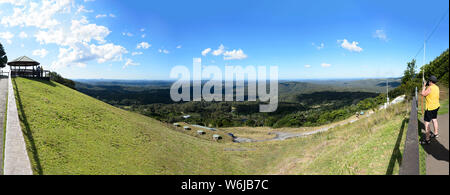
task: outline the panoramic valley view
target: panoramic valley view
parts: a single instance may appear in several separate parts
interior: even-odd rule
[[[449,175],[448,128],[449,82],[449,2],[443,0],[421,1],[252,1],[174,1],[43,0],[0,0],[0,151],[0,175]]]

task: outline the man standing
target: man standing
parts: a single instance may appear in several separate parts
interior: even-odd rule
[[[421,95],[425,97],[426,101],[426,110],[424,114],[425,127],[426,133],[426,139],[421,141],[421,144],[429,144],[431,140],[432,137],[437,137],[439,136],[438,131],[438,124],[437,117],[438,111],[440,107],[439,98],[440,92],[439,87],[435,84],[438,82],[436,77],[434,76],[430,76],[429,79],[428,83],[424,83]],[[432,132],[431,131],[429,126],[431,121],[433,122],[434,128],[434,133]]]

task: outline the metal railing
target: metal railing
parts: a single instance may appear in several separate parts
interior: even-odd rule
[[[8,77],[9,76],[9,72],[8,72],[1,70],[0,71],[0,76],[4,76]]]
[[[399,175],[420,175],[419,150],[419,146],[418,123],[418,111],[417,96],[417,92],[416,95],[413,99],[411,107],[411,111],[409,120],[408,127],[404,149],[402,163],[400,166]]]
[[[32,70],[11,70],[11,76],[13,77],[17,77],[17,76],[21,77],[30,78],[46,78],[46,79],[50,78],[50,71],[44,70],[40,71]]]

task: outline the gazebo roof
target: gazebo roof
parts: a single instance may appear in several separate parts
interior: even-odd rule
[[[36,61],[35,61],[30,58],[26,56],[21,56],[23,57],[20,57],[14,60],[7,63],[10,66],[35,66],[40,65],[40,63]]]

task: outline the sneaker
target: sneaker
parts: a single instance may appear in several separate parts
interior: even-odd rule
[[[419,144],[423,145],[427,145],[431,143],[431,140],[423,140],[419,142],[421,143]]]

